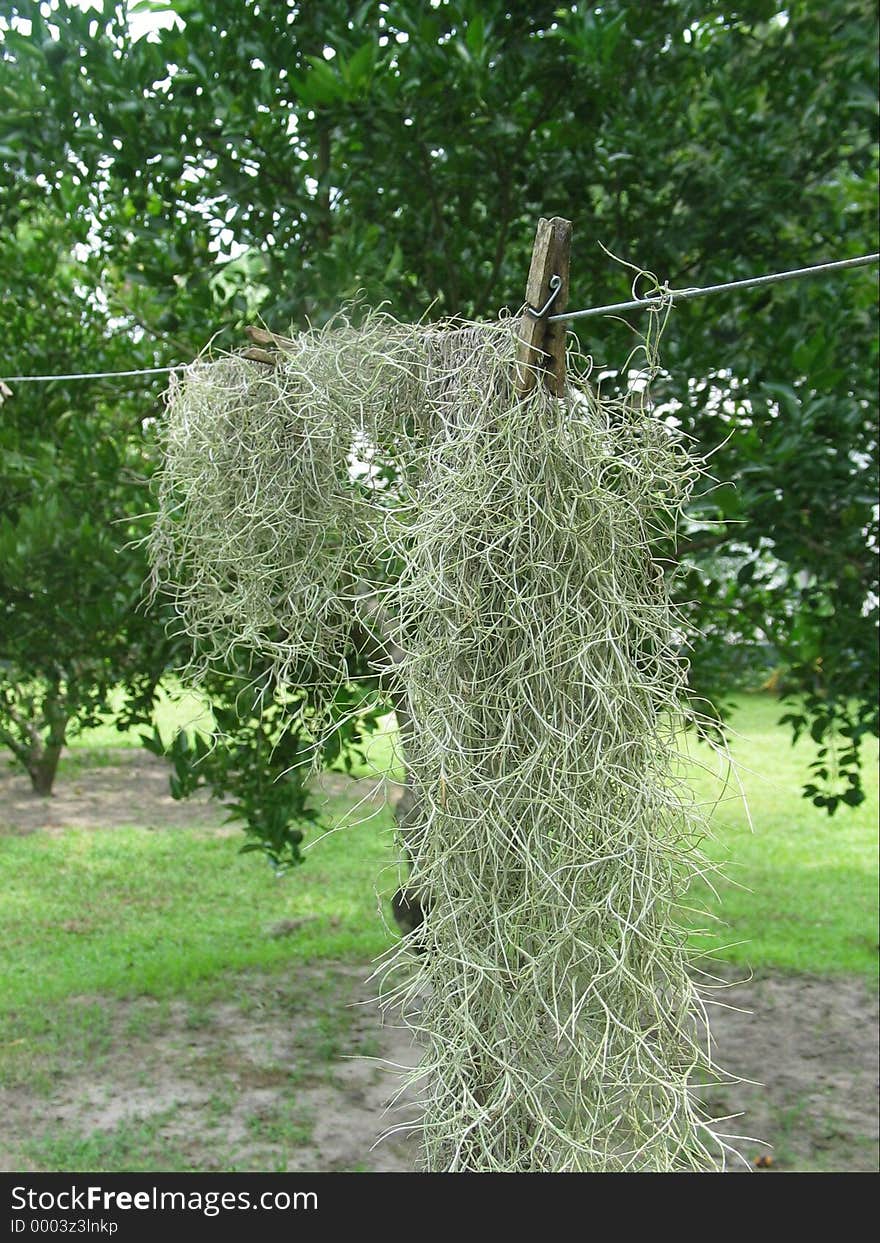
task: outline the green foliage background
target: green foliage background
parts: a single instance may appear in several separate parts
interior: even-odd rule
[[[536,218],[558,213],[574,220],[573,301],[583,307],[626,297],[630,277],[598,244],[680,286],[709,283],[877,250],[876,8],[869,0],[715,3],[704,0],[555,4],[482,1],[300,4],[189,0],[131,5],[132,21],[171,21],[135,39],[122,6],[4,2],[0,80],[0,197],[3,372],[93,369],[185,361],[212,339],[230,348],[257,314],[274,327],[324,320],[360,290],[371,304],[386,298],[400,317],[456,313],[486,318],[521,301]],[[857,744],[877,726],[876,428],[873,415],[877,346],[874,281],[863,273],[683,305],[675,311],[664,342],[665,378],[657,392],[713,461],[721,486],[704,497],[674,554],[690,568],[683,587],[702,638],[694,654],[693,691],[719,699],[770,660],[797,702],[788,716],[795,731],[808,729],[820,747],[807,793],[828,809],[858,801]],[[53,647],[66,627],[52,616],[65,587],[50,583],[19,598],[23,568],[37,562],[28,490],[9,484],[7,461],[60,500],[47,525],[61,534],[61,577],[88,585],[88,600],[109,624],[68,626],[69,646],[81,653],[116,648],[134,613],[119,592],[140,570],[108,515],[143,511],[143,490],[119,466],[132,453],[149,458],[148,430],[160,381],[21,389],[1,410],[4,457],[0,517],[5,560],[0,661],[16,660],[38,633]],[[633,339],[625,323],[592,319],[577,334],[600,368],[620,366]],[[87,451],[95,487],[80,499],[66,485]],[[85,520],[98,530],[89,556],[75,533]],[[97,451],[108,425],[115,456]],[[119,567],[113,583],[98,581],[107,563]],[[45,676],[45,653],[26,667]],[[125,651],[146,650],[132,633]]]

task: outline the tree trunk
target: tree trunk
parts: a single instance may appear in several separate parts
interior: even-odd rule
[[[50,742],[32,751],[27,763],[27,768],[31,781],[33,794],[43,797],[47,797],[51,795],[63,744],[64,743]]]
[[[48,685],[41,713],[42,719],[39,726],[31,722],[25,723],[29,744],[24,763],[31,780],[33,794],[45,798],[51,795],[61,753],[65,744],[68,714],[62,706],[59,680],[52,680]]]

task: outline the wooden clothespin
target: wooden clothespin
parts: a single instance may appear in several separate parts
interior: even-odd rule
[[[279,356],[278,352],[297,348],[297,342],[290,338],[279,335],[258,327],[248,326],[244,330],[246,334],[255,345],[242,352],[243,357],[272,366],[276,364]],[[260,348],[265,346],[270,349]]]
[[[568,302],[572,223],[565,218],[539,219],[526,290],[527,309],[520,322],[516,385],[520,397],[528,395],[541,380],[555,396],[563,396],[565,389],[565,323],[559,322],[547,323],[547,316],[564,310]]]

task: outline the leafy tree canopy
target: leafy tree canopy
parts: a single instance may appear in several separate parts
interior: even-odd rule
[[[574,301],[583,307],[626,297],[631,275],[597,244],[679,286],[707,284],[876,250],[876,12],[869,0],[718,3],[701,0],[558,5],[491,0],[277,3],[142,0],[127,14],[112,2],[89,9],[30,1],[0,5],[6,24],[0,72],[0,217],[9,238],[41,208],[63,220],[88,253],[89,278],[122,337],[126,362],[184,360],[213,337],[231,347],[241,325],[259,314],[273,327],[324,319],[361,289],[370,303],[386,299],[400,317],[455,313],[484,317],[520,303],[536,217],[555,213],[575,220]],[[787,719],[823,747],[807,793],[827,809],[858,800],[857,741],[877,725],[876,434],[872,411],[877,352],[873,281],[861,273],[686,304],[675,310],[664,343],[665,376],[657,391],[726,483],[703,498],[674,553],[690,567],[684,587],[703,638],[694,653],[693,691],[721,698],[768,649],[796,703]],[[577,329],[581,344],[600,366],[620,364],[631,343],[625,323],[591,319]],[[30,363],[93,364],[121,346],[104,337],[101,348],[33,341]],[[117,384],[119,409],[134,393]]]

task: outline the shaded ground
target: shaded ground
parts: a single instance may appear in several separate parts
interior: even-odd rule
[[[57,832],[67,828],[103,829],[124,824],[158,829],[184,824],[191,826],[217,826],[223,808],[202,789],[183,802],[170,797],[167,762],[143,750],[118,748],[81,754],[74,751],[66,756],[51,799],[34,798],[29,779],[0,758],[0,806],[4,833],[26,834],[38,831]],[[396,783],[379,779],[354,781],[344,775],[329,773],[317,778],[316,789],[377,802],[396,799],[400,789]]]
[[[418,1157],[414,1139],[396,1135],[375,1146],[383,1130],[400,1118],[383,1116],[384,1103],[396,1084],[381,1061],[411,1066],[417,1057],[407,1032],[383,1022],[363,981],[370,968],[329,964],[325,968],[229,977],[212,983],[200,1001],[79,997],[66,1001],[64,1039],[11,1040],[4,1051],[7,1081],[0,1089],[0,1169],[181,1170],[407,1170]],[[775,1170],[874,1170],[877,1165],[877,996],[861,978],[770,975],[738,985],[721,995],[733,1009],[713,1007],[712,1018],[718,1061],[730,1072],[762,1085],[745,1084],[712,1089],[713,1114],[744,1114],[725,1126],[729,1132],[765,1139],[772,1150],[748,1139],[739,1145],[750,1162],[769,1151]],[[74,756],[61,775],[54,800],[35,800],[24,780],[0,768],[0,805],[7,831],[60,833],[70,826],[102,830],[119,823],[158,827],[181,824],[217,826],[218,807],[204,798],[178,804],[169,797],[164,763],[135,750],[110,752],[96,765],[92,754],[86,779]],[[330,777],[327,789],[379,798],[372,784]]]
[[[28,777],[0,761],[0,802],[4,832],[24,834],[40,831],[56,832],[68,828],[105,829],[125,823],[158,828],[186,823],[193,826],[218,824],[218,807],[204,791],[199,791],[183,804],[170,796],[167,762],[143,750],[119,748],[81,754],[74,751],[66,755],[56,781],[53,796],[47,799],[33,797]]]

